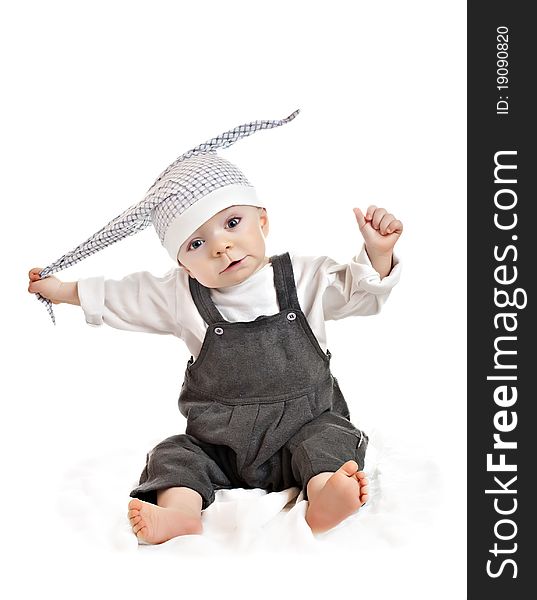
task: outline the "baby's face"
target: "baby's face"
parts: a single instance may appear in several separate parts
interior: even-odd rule
[[[189,236],[179,249],[178,261],[192,277],[208,288],[218,288],[229,287],[240,283],[268,263],[269,259],[265,255],[265,238],[268,233],[268,216],[265,210],[257,207],[240,205],[226,208],[215,215]],[[238,264],[230,266],[234,261],[241,260]]]

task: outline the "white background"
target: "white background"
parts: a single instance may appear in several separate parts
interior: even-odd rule
[[[282,593],[278,581],[287,577],[285,596],[333,593],[382,598],[462,598],[465,581],[465,435],[465,318],[466,18],[464,2],[204,2],[67,2],[51,1],[4,4],[0,16],[0,41],[3,59],[1,160],[3,217],[2,369],[1,414],[3,544],[11,556],[5,584],[16,586],[14,598],[54,591],[57,598],[92,597],[103,591],[136,598],[155,592],[241,598],[272,597]],[[384,205],[404,222],[404,233],[396,248],[404,264],[403,278],[380,315],[328,323],[328,346],[334,355],[332,367],[361,426],[404,437],[433,457],[443,478],[443,498],[427,533],[416,526],[416,538],[368,562],[367,554],[324,557],[321,564],[302,556],[266,558],[177,561],[165,556],[135,555],[91,547],[57,514],[57,489],[66,471],[81,460],[136,447],[141,455],[140,471],[151,442],[176,433],[184,426],[175,404],[189,352],[178,338],[88,327],[78,306],[55,305],[57,324],[54,328],[43,305],[27,292],[27,274],[31,267],[45,267],[143,197],[157,175],[182,152],[236,125],[253,120],[284,118],[298,107],[301,115],[284,127],[259,133],[222,152],[242,169],[272,209],[267,254],[285,252],[326,255],[344,263],[360,250],[362,240],[351,208]],[[57,275],[65,282],[96,275],[116,278],[144,269],[161,276],[173,266],[151,227]]]

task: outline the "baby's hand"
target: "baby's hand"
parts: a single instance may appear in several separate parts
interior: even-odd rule
[[[359,208],[353,208],[354,212],[369,255],[385,255],[391,253],[395,244],[399,238],[403,230],[403,225],[401,221],[396,219],[393,214],[387,212],[386,209],[372,205],[368,207],[365,217]]]
[[[40,268],[34,268],[29,271],[30,284],[27,290],[31,293],[38,293],[42,296],[50,300],[54,304],[58,304],[61,302],[56,300],[59,291],[63,283],[54,276],[49,276],[43,279],[40,278],[39,273],[44,269]]]

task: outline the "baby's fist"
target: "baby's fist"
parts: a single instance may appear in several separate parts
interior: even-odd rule
[[[41,280],[39,273],[44,269],[40,268],[34,268],[29,271],[29,278],[30,282],[28,288],[28,293],[37,293],[48,299],[54,304],[59,304],[60,302],[56,300],[56,296],[62,284],[60,280],[53,276],[49,276]]]
[[[403,225],[401,221],[395,218],[393,214],[388,213],[386,209],[370,205],[367,210],[365,216],[358,207],[353,210],[362,235],[369,253],[373,252],[379,254],[391,252],[395,244],[399,238],[403,230]]]

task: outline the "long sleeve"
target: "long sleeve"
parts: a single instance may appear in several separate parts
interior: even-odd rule
[[[325,320],[336,320],[351,316],[378,314],[400,277],[401,267],[398,257],[394,254],[393,259],[393,266],[391,272],[381,280],[379,275],[372,266],[364,246],[361,252],[347,264],[338,264],[330,258],[326,258],[322,266],[328,280],[323,296],[323,310]]]
[[[171,334],[181,338],[181,328],[177,316],[177,270],[173,269],[161,277],[157,277],[146,271],[133,273],[120,280],[107,279],[96,277],[78,280],[78,293],[80,302],[87,324],[95,326],[106,324],[117,329],[160,334]]]

